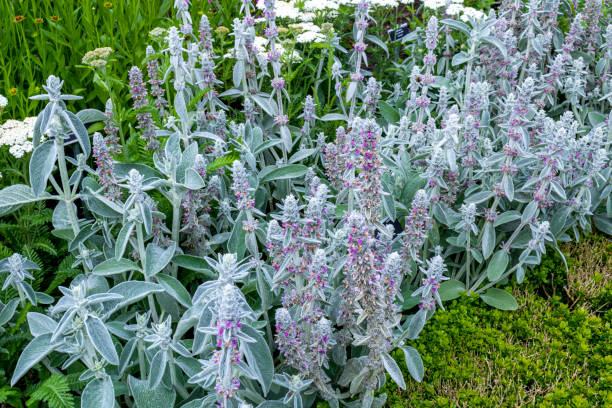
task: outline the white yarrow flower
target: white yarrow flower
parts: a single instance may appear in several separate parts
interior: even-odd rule
[[[20,158],[33,150],[32,138],[34,125],[36,121],[36,117],[29,117],[22,121],[12,120],[7,120],[4,124],[0,125],[0,146],[5,145],[9,147],[9,153],[16,158]]]

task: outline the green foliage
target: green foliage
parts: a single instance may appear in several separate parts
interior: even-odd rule
[[[66,79],[68,89],[78,90],[77,94],[86,96],[76,107],[91,105],[94,99],[103,104],[108,97],[103,81],[95,75],[95,71],[82,65],[81,61],[86,52],[102,47],[110,47],[115,50],[107,69],[118,76],[119,81],[113,81],[113,85],[122,86],[121,99],[129,98],[128,88],[122,85],[127,83],[127,74],[131,66],[140,64],[145,56],[145,47],[134,45],[152,43],[149,33],[153,28],[166,26],[172,15],[172,0],[123,0],[117,1],[95,0],[65,0],[61,1],[43,0],[0,0],[0,23],[2,36],[10,40],[0,42],[0,93],[9,99],[9,103],[2,116],[18,119],[34,115],[40,109],[36,102],[27,99],[41,92],[40,86],[49,75],[54,74]],[[194,22],[199,21],[199,15],[204,12],[210,16],[213,26],[224,24],[230,27],[233,18],[237,14],[239,2],[226,0],[214,2],[194,1],[192,9]]]
[[[49,408],[71,408],[75,406],[73,396],[70,392],[70,388],[67,380],[65,376],[60,374],[54,374],[46,380],[32,393],[30,398],[26,404],[29,407],[33,407],[35,402],[42,401],[48,404]]]
[[[591,314],[582,307],[572,309],[557,296],[548,299],[532,293],[537,289],[532,283],[525,293],[516,293],[519,303],[519,311],[505,312],[489,308],[476,299],[463,297],[448,304],[446,311],[438,311],[428,324],[428,329],[414,345],[421,354],[426,368],[424,383],[410,382],[406,391],[399,390],[391,381],[387,383],[388,406],[394,408],[410,406],[429,407],[511,407],[520,406],[555,407],[585,407],[608,406],[612,393],[612,374],[609,369],[612,359],[612,315],[609,304],[599,309],[600,315]],[[547,283],[541,276],[550,276],[551,271],[559,271],[560,261],[555,255],[543,260],[540,277],[535,280],[545,288]],[[393,355],[403,371],[408,375],[401,351]],[[595,301],[599,302],[609,295],[609,281]],[[575,272],[575,266],[586,260],[570,258],[570,274]],[[582,246],[590,242],[603,242],[598,238],[589,238]]]
[[[25,206],[17,212],[8,217],[4,217],[0,223],[0,258],[8,257],[15,252],[23,253],[26,257],[41,266],[41,270],[33,271],[35,279],[32,286],[35,290],[50,293],[67,280],[75,277],[77,272],[70,267],[75,260],[71,255],[66,256],[67,251],[65,242],[60,240],[51,234],[51,223],[53,211],[45,206],[41,201],[33,204]],[[10,289],[0,295],[0,300],[4,302],[17,295],[14,290]],[[1,275],[0,284],[4,281],[6,275]]]

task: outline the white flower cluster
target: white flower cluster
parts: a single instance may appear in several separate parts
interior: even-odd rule
[[[83,56],[82,61],[83,64],[88,65],[95,67],[104,67],[106,64],[108,59],[112,53],[113,49],[109,47],[103,47],[101,48],[97,48],[91,51],[89,51]]]
[[[470,17],[474,19],[480,19],[485,17],[485,13],[479,10],[463,5],[463,0],[424,0],[424,6],[429,9],[436,10],[444,8],[447,15],[457,17],[464,21],[468,21]]]
[[[371,7],[376,8],[378,7],[383,8],[392,8],[397,7],[401,4],[410,4],[414,3],[414,0],[371,0],[369,3]],[[332,0],[341,5],[351,5],[353,6],[358,4],[360,0]]]
[[[11,120],[7,120],[4,124],[0,125],[0,146],[9,146],[9,152],[16,158],[21,158],[26,153],[33,151],[33,145],[31,140],[36,117],[29,117],[23,120],[25,121]]]
[[[166,36],[167,30],[164,28],[160,27],[156,27],[149,32],[149,34],[153,39],[158,40],[162,39],[165,34]]]
[[[0,111],[5,107],[7,106],[8,102],[7,98],[0,94]]]
[[[276,46],[276,50],[280,52],[281,56],[281,60],[285,62],[298,62],[302,60],[301,56],[296,50],[291,51],[285,48],[282,42],[278,42],[274,45]],[[260,57],[267,57],[267,41],[268,41],[265,37],[257,36],[254,39],[253,44],[257,51]],[[230,52],[223,55],[223,58],[235,58],[234,54]]]
[[[284,18],[306,22],[313,20],[316,12],[325,11],[332,13],[342,5],[349,6],[354,6],[358,4],[360,0],[306,0],[300,8],[297,1],[284,1],[280,0],[275,2],[275,7],[276,17],[281,19]],[[415,0],[371,0],[369,3],[371,7],[390,8],[398,7],[401,4],[412,4]],[[265,9],[265,2],[262,0],[257,3],[257,8],[261,10]],[[303,38],[308,38],[313,34],[309,34]],[[447,4],[444,0],[441,7]],[[262,21],[265,19],[259,19]]]
[[[332,0],[305,0],[303,7],[303,11],[314,12],[324,10],[337,10],[339,7],[339,2]]]
[[[282,19],[285,18],[292,20],[311,21],[315,15],[312,13],[304,12],[300,10],[294,1],[276,1],[274,7],[276,14],[276,18]],[[264,10],[265,6],[265,2],[262,0],[257,3],[257,9]]]
[[[301,22],[303,23],[293,24],[289,26],[289,27],[298,31],[299,33],[296,37],[296,41],[299,43],[324,42],[326,37],[321,32],[321,27],[309,22]]]

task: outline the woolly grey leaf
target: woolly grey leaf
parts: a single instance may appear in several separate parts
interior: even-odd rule
[[[96,349],[106,361],[113,365],[119,365],[119,358],[109,333],[103,322],[98,317],[92,316],[88,316],[85,323],[87,333]]]
[[[140,380],[128,375],[128,382],[130,393],[134,399],[137,408],[148,408],[173,407],[175,403],[176,393],[174,389],[169,389],[161,385],[154,387],[150,387],[148,381]]]
[[[29,170],[30,182],[34,195],[39,196],[45,191],[48,179],[54,167],[57,156],[57,147],[54,140],[49,140],[35,148],[29,164]]]
[[[11,386],[14,386],[17,381],[32,367],[54,350],[59,345],[51,341],[51,334],[47,333],[34,338],[24,349],[18,360],[11,379]]]
[[[90,381],[86,386],[81,396],[81,408],[113,408],[115,404],[115,393],[113,383],[109,375],[105,375],[101,380],[96,378]]]

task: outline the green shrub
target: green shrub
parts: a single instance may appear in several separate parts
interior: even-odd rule
[[[571,310],[565,303],[549,301],[530,293],[517,294],[520,306],[519,311],[507,313],[489,308],[477,299],[460,298],[448,305],[446,310],[436,314],[415,346],[422,355],[426,369],[424,383],[410,382],[406,391],[401,391],[390,381],[386,387],[389,407],[397,408],[409,406],[430,407],[504,407],[528,406],[549,407],[580,407],[609,406],[612,396],[612,374],[609,368],[612,363],[612,315],[607,313],[600,317],[592,315],[582,308]],[[402,368],[407,369],[399,352],[395,357]]]

